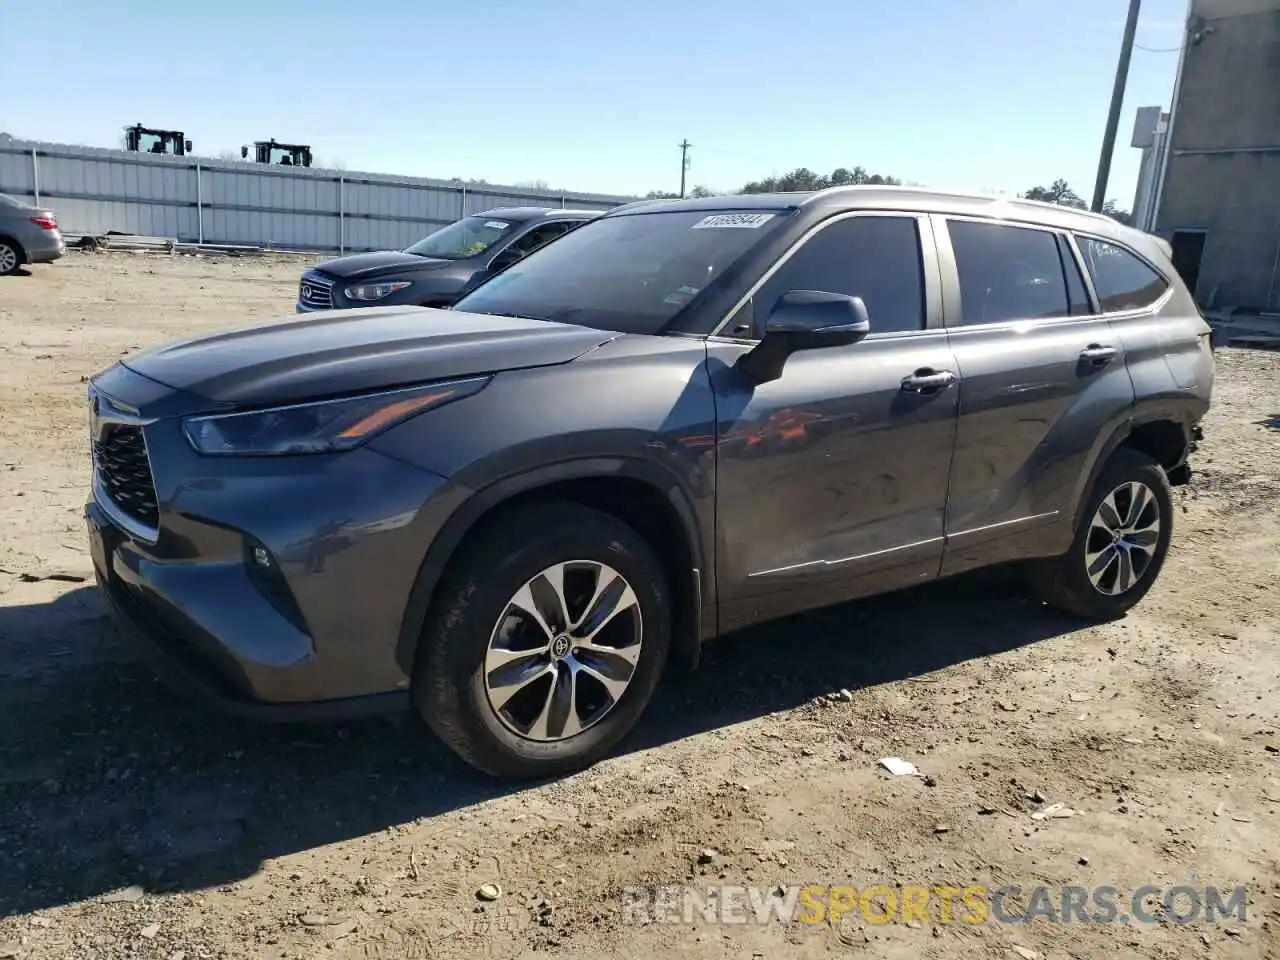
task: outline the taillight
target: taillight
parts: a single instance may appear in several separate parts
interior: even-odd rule
[[[55,215],[50,214],[43,214],[30,218],[32,222],[45,230],[56,230],[58,226]]]

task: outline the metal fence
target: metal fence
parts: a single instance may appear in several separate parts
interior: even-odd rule
[[[72,235],[103,235],[111,231],[200,243],[266,246],[283,249],[349,252],[401,248],[460,217],[500,206],[545,206],[604,210],[635,198],[609,195],[527,189],[483,183],[280,166],[195,157],[179,157],[30,141],[0,141],[0,192],[54,210],[65,233]]]

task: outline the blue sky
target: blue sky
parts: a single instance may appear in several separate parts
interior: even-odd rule
[[[678,187],[680,139],[692,141],[690,182],[723,189],[801,165],[822,171],[853,165],[930,185],[1015,192],[1063,176],[1086,198],[1091,194],[1127,0],[937,0],[764,2],[753,0],[491,0],[485,4],[315,0],[37,0],[8,0],[0,24],[0,89],[6,90],[0,128],[18,137],[115,147],[126,123],[182,128],[204,156],[270,137],[313,145],[319,164],[421,176],[482,178],[494,183],[543,180],[556,187],[615,194]],[[1169,103],[1178,54],[1136,50],[1108,194],[1130,207],[1139,153],[1128,146],[1136,106]],[[1146,0],[1136,42],[1159,52],[1178,46],[1187,0]]]

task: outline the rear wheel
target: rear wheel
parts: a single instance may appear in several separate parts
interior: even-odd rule
[[[25,260],[24,254],[21,248],[16,242],[6,238],[0,238],[0,276],[10,275],[17,271]]]
[[[1129,448],[1121,448],[1114,453],[1094,485],[1085,504],[1071,548],[1062,556],[1037,562],[1031,569],[1034,593],[1052,606],[1088,619],[1107,620],[1120,617],[1140,601],[1152,587],[1165,561],[1172,534],[1173,509],[1169,481],[1162,467],[1148,455]]]
[[[415,666],[414,703],[434,732],[469,764],[500,777],[552,777],[586,767],[607,755],[632,728],[649,701],[666,660],[670,639],[670,608],[665,571],[645,540],[630,527],[610,515],[573,504],[548,504],[527,508],[485,527],[467,543],[443,581],[426,626]]]

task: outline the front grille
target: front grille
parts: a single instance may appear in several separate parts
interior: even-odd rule
[[[307,275],[301,280],[299,288],[299,300],[305,306],[320,309],[328,309],[333,306],[332,293],[332,283],[312,275]]]
[[[137,425],[112,424],[106,426],[100,439],[93,443],[94,462],[102,488],[114,506],[131,519],[150,528],[157,528],[159,517],[155,487],[142,431]]]

